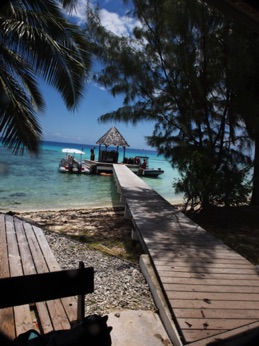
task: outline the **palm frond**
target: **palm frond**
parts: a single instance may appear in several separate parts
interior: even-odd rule
[[[8,96],[7,101],[4,106],[0,104],[0,132],[3,145],[12,150],[14,154],[23,154],[25,148],[32,153],[37,155],[40,151],[41,129],[37,119],[37,114],[32,106],[30,98],[28,96],[16,81],[10,77],[9,80],[9,91],[11,91]]]
[[[80,28],[67,21],[61,7],[63,7],[70,11],[76,6],[77,0],[30,0],[8,1],[2,0],[0,7],[0,57],[1,61],[0,72],[0,134],[2,138],[2,143],[16,153],[22,152],[25,148],[34,153],[39,152],[39,142],[41,138],[41,130],[37,118],[37,112],[44,109],[44,101],[39,89],[36,78],[40,77],[53,86],[59,91],[68,109],[75,109],[83,95],[83,90],[90,71],[91,59],[91,48]]]

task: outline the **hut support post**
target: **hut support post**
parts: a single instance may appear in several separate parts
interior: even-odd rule
[[[123,150],[123,162],[125,162],[125,153],[126,147],[124,145]]]

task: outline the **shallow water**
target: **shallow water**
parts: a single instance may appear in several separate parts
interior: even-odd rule
[[[61,151],[64,148],[70,148],[83,149],[85,153],[82,158],[90,158],[90,150],[92,146],[87,145],[81,146],[77,144],[49,142],[43,142],[41,154],[38,159],[34,158],[29,155],[19,156],[15,156],[9,151],[2,147],[0,149],[0,210],[5,211],[36,210],[82,208],[87,208],[119,205],[119,195],[117,191],[115,182],[113,176],[83,175],[77,175],[61,174],[58,170],[59,162],[64,155]],[[149,166],[154,169],[159,167],[166,172],[156,179],[142,177],[146,183],[170,202],[175,203],[179,203],[182,201],[181,197],[175,195],[172,186],[173,179],[178,178],[178,172],[172,169],[171,165],[162,157],[158,157],[155,151],[132,149],[126,149],[126,157],[134,157],[138,155],[142,155],[149,156]],[[123,160],[123,151],[120,149],[119,162]],[[96,146],[95,153],[97,159],[98,149]]]

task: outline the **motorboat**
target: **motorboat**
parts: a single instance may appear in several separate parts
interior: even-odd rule
[[[82,160],[82,155],[86,154],[82,151],[77,149],[69,148],[65,148],[61,150],[63,151],[61,152],[65,153],[65,157],[61,159],[60,163],[59,164],[59,171],[62,173],[87,174],[90,174],[90,169],[86,166]],[[74,155],[80,155],[80,160],[76,159]]]
[[[155,178],[159,176],[164,173],[164,172],[165,171],[160,168],[154,169],[156,168],[150,168],[149,165],[149,157],[145,156],[136,156],[134,160],[134,162],[137,166],[138,164],[138,169],[137,174],[140,176],[152,177]]]

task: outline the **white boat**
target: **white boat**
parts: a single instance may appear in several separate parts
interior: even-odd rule
[[[159,176],[164,173],[164,172],[165,171],[160,168],[150,168],[149,165],[149,157],[145,156],[136,156],[134,160],[135,160],[135,164],[139,165],[139,167],[137,173],[140,176],[153,177],[155,178]]]
[[[90,170],[82,161],[82,157],[85,153],[82,151],[77,149],[69,148],[66,148],[62,149],[62,152],[66,154],[64,158],[60,161],[59,166],[59,171],[62,173],[86,174],[90,174]],[[76,159],[74,155],[80,155],[80,160]]]

